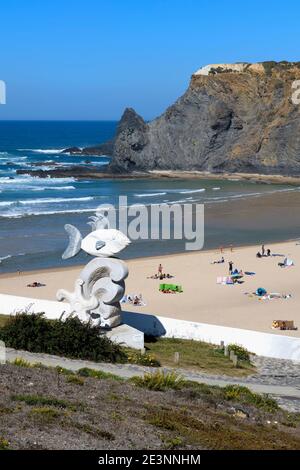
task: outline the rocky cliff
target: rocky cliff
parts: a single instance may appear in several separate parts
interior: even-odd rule
[[[197,170],[215,172],[238,172],[300,175],[300,104],[296,104],[292,98],[297,98],[297,91],[300,87],[295,81],[300,79],[300,63],[276,62],[265,62],[257,64],[216,64],[204,67],[193,74],[187,91],[159,117],[147,123],[131,109],[126,109],[118,127],[113,144],[112,159],[110,170],[123,173],[135,170]]]

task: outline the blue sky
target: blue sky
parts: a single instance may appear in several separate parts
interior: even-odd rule
[[[158,115],[186,90],[191,74],[201,66],[210,63],[243,61],[282,60],[300,60],[299,53],[300,5],[296,0],[276,1],[167,0],[5,0],[1,1],[0,51],[0,79],[7,83],[7,105],[0,105],[0,119],[118,119],[126,106],[134,107],[144,118],[150,119]]]

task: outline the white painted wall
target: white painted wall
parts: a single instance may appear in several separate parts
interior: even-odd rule
[[[43,300],[25,297],[13,296],[12,295],[0,294],[0,314],[8,314],[6,315],[15,314],[21,311],[27,311],[31,313],[39,313],[44,312],[46,317],[50,319],[56,319],[60,317],[63,312],[69,313],[69,304],[59,302],[55,301]]]
[[[222,340],[226,344],[234,343],[242,346],[254,353],[262,356],[300,361],[300,338],[291,337],[282,335],[265,333],[249,330],[187,321],[151,315],[128,312],[123,312],[123,322],[141,330],[150,335],[189,339],[199,340],[219,345]]]
[[[147,314],[128,312],[122,312],[123,323],[132,327],[149,335],[191,339],[218,344],[223,340],[225,344],[234,343],[244,346],[250,351],[258,355],[283,359],[288,359],[300,362],[300,338],[286,336],[228,327],[223,326],[192,322]],[[54,301],[39,300],[37,299],[0,294],[0,313],[5,314],[14,314],[19,311],[27,310],[34,313],[45,312],[45,316],[50,319],[59,318],[64,311],[68,314],[69,310],[68,304]]]

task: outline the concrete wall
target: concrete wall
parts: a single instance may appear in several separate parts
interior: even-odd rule
[[[8,314],[6,315],[15,314],[18,312],[24,311],[32,313],[39,313],[44,312],[47,318],[52,319],[56,319],[60,317],[64,311],[67,313],[69,312],[69,305],[65,303],[61,303],[56,301],[43,300],[31,298],[8,295],[4,294],[0,294],[0,314]]]
[[[151,315],[128,312],[122,312],[123,322],[150,335],[199,340],[219,345],[222,340],[225,344],[235,343],[247,348],[249,351],[262,356],[300,361],[300,338],[285,336],[277,334],[265,333],[255,331],[209,324],[199,323]]]
[[[257,332],[257,331],[193,322],[146,314],[129,312],[122,312],[123,323],[132,327],[149,335],[191,339],[204,341],[219,345],[222,340],[225,344],[234,343],[244,346],[250,351],[258,355],[283,359],[289,359],[300,362],[300,338],[291,337],[283,335]],[[46,317],[50,319],[59,318],[64,311],[68,314],[69,310],[68,304],[54,301],[50,301],[0,294],[0,313],[5,314],[15,314],[16,312],[25,310],[36,313],[41,312],[45,312]]]

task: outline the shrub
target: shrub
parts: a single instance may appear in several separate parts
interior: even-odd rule
[[[253,405],[259,408],[261,408],[269,412],[273,412],[277,411],[279,407],[276,401],[265,394],[262,395],[254,393],[246,387],[241,386],[237,385],[229,385],[224,388],[224,399],[229,400],[237,401]]]
[[[142,354],[138,352],[129,352],[127,355],[127,359],[129,363],[146,366],[151,367],[160,367],[160,363],[154,354],[150,354],[148,353]]]
[[[228,352],[233,351],[239,360],[250,362],[250,355],[249,351],[245,348],[239,345],[235,344],[229,344],[228,347]]]
[[[5,439],[0,436],[0,450],[8,450],[9,446],[9,442]]]
[[[69,383],[82,386],[84,385],[84,380],[82,378],[75,375],[69,375],[67,379],[67,383]]]
[[[39,353],[41,352],[69,357],[95,361],[114,362],[126,362],[126,354],[119,345],[115,344],[105,336],[99,336],[99,328],[82,322],[77,318],[68,318],[64,321],[60,320],[56,320],[50,321],[44,318],[43,314],[28,314],[22,313],[10,318],[4,326],[0,328],[0,339],[4,341],[8,347]]]
[[[20,367],[24,367],[28,368],[33,367],[31,363],[27,361],[22,358],[17,358],[11,363],[14,365]]]
[[[53,397],[46,397],[38,395],[14,395],[10,398],[14,401],[23,402],[30,406],[43,406],[41,407],[48,406],[46,407],[52,406],[63,409],[70,409],[75,411],[79,408],[82,408],[82,405],[77,403],[73,403]]]
[[[130,379],[135,385],[157,391],[163,391],[169,389],[174,389],[176,390],[181,388],[185,383],[184,379],[174,371],[165,373],[165,372],[159,370],[153,373],[147,373],[142,377],[133,377]]]
[[[100,379],[110,379],[118,381],[123,381],[123,378],[114,374],[105,372],[104,371],[96,370],[88,368],[83,368],[78,370],[78,375],[84,377],[90,377]]]
[[[59,418],[60,418],[62,413],[55,409],[47,407],[36,407],[38,408],[34,408],[30,411],[29,415],[40,422],[40,423],[49,424],[55,421]]]

